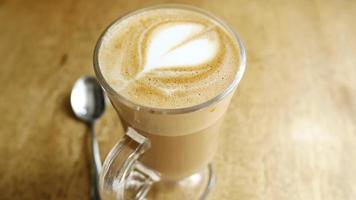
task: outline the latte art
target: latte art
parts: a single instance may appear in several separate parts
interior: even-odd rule
[[[231,34],[213,20],[202,14],[186,10],[162,8],[158,10],[143,12],[129,17],[109,29],[103,38],[102,45],[99,52],[99,63],[104,77],[113,89],[135,103],[151,107],[170,108],[186,107],[201,103],[214,97],[226,88],[233,80],[237,71],[239,59],[236,41],[233,40]]]
[[[206,62],[216,55],[217,49],[219,44],[217,35],[214,34],[213,38],[206,38],[204,33],[206,30],[199,24],[190,24],[184,23],[180,24],[172,23],[162,24],[167,27],[158,27],[159,30],[154,31],[151,35],[152,35],[147,45],[147,52],[143,72],[157,68],[166,68],[191,66],[193,67]]]

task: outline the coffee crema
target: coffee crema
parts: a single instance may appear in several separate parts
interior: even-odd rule
[[[197,105],[215,97],[227,88],[234,81],[239,65],[239,54],[238,45],[232,34],[213,19],[203,14],[188,10],[176,8],[159,8],[130,15],[109,28],[103,37],[98,57],[102,75],[110,86],[118,93],[136,104],[158,108],[179,108]]]

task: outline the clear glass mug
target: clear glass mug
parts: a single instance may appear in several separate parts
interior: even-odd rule
[[[219,127],[230,102],[231,98],[241,79],[245,70],[246,58],[244,46],[236,33],[232,30],[221,20],[203,10],[187,6],[175,5],[162,5],[142,9],[131,13],[115,21],[106,29],[97,42],[94,53],[94,69],[99,82],[106,92],[112,104],[116,110],[126,131],[125,135],[112,149],[105,160],[100,175],[100,192],[103,200],[116,199],[144,199],[148,198],[161,199],[201,199],[206,196],[214,182],[213,172],[210,164],[218,144]],[[234,80],[227,88],[214,98],[200,104],[190,107],[174,109],[163,109],[139,105],[129,100],[115,91],[106,81],[101,72],[98,59],[98,54],[103,38],[109,29],[127,17],[148,10],[156,9],[159,8],[177,8],[186,9],[206,15],[222,25],[237,41],[239,53],[239,67]]]

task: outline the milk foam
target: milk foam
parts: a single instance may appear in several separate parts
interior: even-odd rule
[[[156,10],[148,11],[128,17],[108,30],[103,39],[99,54],[99,64],[104,77],[111,87],[127,98],[136,103],[152,107],[169,108],[186,107],[201,103],[217,95],[233,81],[238,67],[238,52],[236,42],[228,32],[216,22],[204,15],[191,11],[180,9],[162,8]]]

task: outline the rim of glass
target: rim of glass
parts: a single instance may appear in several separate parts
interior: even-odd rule
[[[103,32],[100,36],[96,44],[94,51],[93,61],[94,65],[94,70],[99,82],[106,91],[107,92],[117,96],[119,101],[130,108],[139,111],[144,111],[153,113],[172,114],[179,114],[191,112],[199,110],[221,101],[225,97],[231,93],[238,85],[245,71],[246,65],[246,52],[242,41],[236,32],[229,27],[224,21],[207,11],[196,7],[192,6],[177,4],[162,4],[160,5],[152,6],[140,9],[130,12],[125,15],[114,20]],[[137,103],[133,102],[127,98],[115,91],[106,81],[100,69],[99,62],[99,51],[104,37],[110,28],[114,26],[129,17],[142,12],[162,8],[173,8],[189,10],[197,12],[206,16],[210,18],[218,23],[228,31],[234,38],[238,42],[240,60],[239,67],[234,79],[227,88],[220,93],[214,97],[202,103],[187,107],[175,108],[161,108],[145,106]]]

